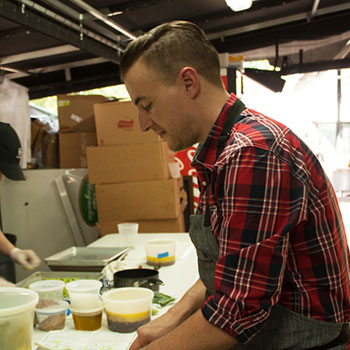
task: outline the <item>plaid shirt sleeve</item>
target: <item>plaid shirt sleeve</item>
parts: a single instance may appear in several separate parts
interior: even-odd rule
[[[212,212],[212,226],[219,243],[220,251],[215,273],[215,294],[208,299],[202,307],[202,311],[207,320],[230,334],[243,343],[260,330],[264,322],[268,318],[271,306],[277,303],[280,297],[284,273],[286,268],[290,236],[290,231],[306,218],[306,207],[307,189],[301,180],[291,172],[290,165],[266,149],[247,146],[221,156],[225,161],[218,164],[211,182],[213,196],[210,201]]]

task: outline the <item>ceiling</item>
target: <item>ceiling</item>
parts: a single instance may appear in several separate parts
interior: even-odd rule
[[[120,83],[118,64],[121,54],[129,41],[162,22],[180,19],[192,21],[199,25],[206,33],[220,53],[243,54],[245,60],[269,59],[272,65],[281,69],[281,74],[287,74],[350,67],[350,0],[254,0],[251,9],[239,12],[234,12],[228,8],[224,0],[64,0],[0,0],[0,81],[4,76],[28,88],[30,99],[118,84]]]

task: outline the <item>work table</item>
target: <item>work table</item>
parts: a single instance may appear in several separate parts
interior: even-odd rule
[[[181,298],[184,294],[195,282],[198,278],[197,259],[195,249],[191,242],[188,233],[180,233],[148,234],[138,234],[137,243],[136,248],[131,248],[122,263],[125,268],[135,268],[139,267],[148,268],[154,268],[146,264],[146,256],[144,246],[147,240],[158,238],[166,239],[169,238],[176,239],[176,259],[175,264],[168,266],[164,266],[159,269],[159,278],[165,283],[160,288],[160,292],[171,295],[177,299]],[[121,334],[116,334],[108,329],[106,317],[104,313],[103,317],[101,331],[100,329],[101,336],[113,338],[118,335],[118,349],[121,350],[127,349],[129,345],[136,336],[136,332]],[[108,234],[90,244],[89,247],[122,247],[121,240],[118,234]],[[86,337],[90,336],[90,332],[75,331],[73,321],[71,315],[67,317],[65,327],[63,331],[69,336],[76,334],[86,335]],[[38,341],[49,334],[34,327],[33,340],[33,350],[41,350],[44,348],[34,345],[34,342]],[[100,350],[97,346],[96,350]]]

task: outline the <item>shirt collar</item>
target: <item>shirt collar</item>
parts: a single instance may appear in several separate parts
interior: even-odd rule
[[[222,131],[230,108],[234,103],[236,101],[237,97],[232,93],[228,99],[223,107],[210,132],[204,143],[199,145],[196,151],[191,165],[196,168],[196,164],[200,164],[206,167],[210,170],[213,170],[216,159],[217,140]]]

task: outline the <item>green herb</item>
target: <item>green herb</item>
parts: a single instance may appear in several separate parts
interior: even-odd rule
[[[154,294],[153,300],[153,304],[155,304],[161,307],[164,307],[174,302],[175,300],[175,298],[173,297],[160,292],[155,291]]]
[[[152,316],[154,316],[158,314],[160,310],[158,308],[152,307]]]

